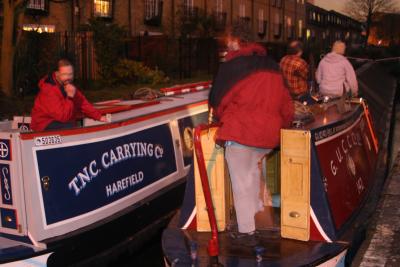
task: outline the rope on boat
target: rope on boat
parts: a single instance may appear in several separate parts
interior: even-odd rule
[[[132,97],[134,99],[139,99],[143,100],[148,101],[154,100],[165,95],[161,93],[161,92],[155,89],[153,89],[149,87],[143,87],[138,89],[134,92],[134,93]]]

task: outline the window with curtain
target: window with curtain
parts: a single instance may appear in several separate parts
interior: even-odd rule
[[[273,34],[275,38],[279,38],[281,34],[281,20],[280,15],[279,13],[275,13],[274,16],[273,30]]]
[[[224,12],[223,7],[223,0],[215,0],[215,11],[218,13],[222,13]]]
[[[300,20],[298,22],[298,37],[301,38],[303,37],[303,22],[304,21]]]
[[[239,8],[239,17],[242,18],[246,17],[246,10],[245,5],[244,3],[240,3]]]
[[[162,4],[163,4],[161,0],[145,0],[144,5],[145,3],[144,10],[144,21],[146,25],[155,26],[160,26],[161,24],[162,10]]]
[[[291,17],[287,17],[286,20],[287,34],[287,38],[290,39],[294,38],[294,35],[292,23],[292,19]]]
[[[215,20],[215,28],[217,31],[224,30],[226,25],[226,13],[224,10],[224,0],[215,0],[214,5],[214,9],[213,13]]]
[[[27,14],[36,15],[47,15],[48,13],[48,0],[28,0],[27,3],[26,10]]]
[[[45,11],[47,11],[47,5],[46,0],[29,0],[27,4],[27,8],[32,9],[40,10]]]
[[[159,17],[161,14],[161,7],[162,1],[158,0],[145,0],[145,19],[150,19],[154,17]]]
[[[183,0],[183,8],[184,14],[186,17],[190,17],[194,15],[194,0]]]
[[[259,9],[258,14],[258,33],[261,34],[265,34],[265,22],[264,11],[263,9]]]
[[[112,0],[94,0],[94,16],[98,17],[107,18],[112,18]]]

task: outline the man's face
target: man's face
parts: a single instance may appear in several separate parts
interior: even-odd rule
[[[59,82],[63,85],[65,85],[73,82],[74,71],[72,66],[61,66],[57,72],[56,73],[57,78]]]
[[[229,37],[227,39],[227,47],[229,51],[236,51],[240,49],[240,43],[238,39],[237,38]]]

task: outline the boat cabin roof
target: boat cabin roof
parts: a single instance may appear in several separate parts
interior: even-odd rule
[[[200,104],[205,104],[208,98],[208,94],[209,90],[201,90],[203,91],[194,92],[187,94],[164,96],[150,101],[137,99],[133,100],[121,100],[119,99],[94,103],[94,106],[104,115],[106,115],[109,121],[108,125],[119,122],[147,116],[151,118],[163,115],[166,113],[181,110],[185,110]],[[6,132],[15,133],[19,132],[23,133],[27,131],[27,129],[21,128],[21,125],[30,123],[32,117],[26,116],[14,116],[13,121],[0,121],[0,132]],[[104,123],[93,120],[89,118],[84,118],[82,121],[81,127],[76,127],[73,129],[87,127],[104,124]]]

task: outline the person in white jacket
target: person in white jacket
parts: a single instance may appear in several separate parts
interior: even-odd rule
[[[351,91],[353,97],[358,95],[358,85],[356,75],[354,70],[352,66],[348,60],[343,56],[345,52],[346,47],[345,43],[340,41],[336,41],[333,45],[332,52],[328,53],[320,62],[316,72],[316,80],[319,85],[319,90],[322,95],[327,96],[334,97],[343,95],[343,88],[345,88],[347,92]]]

